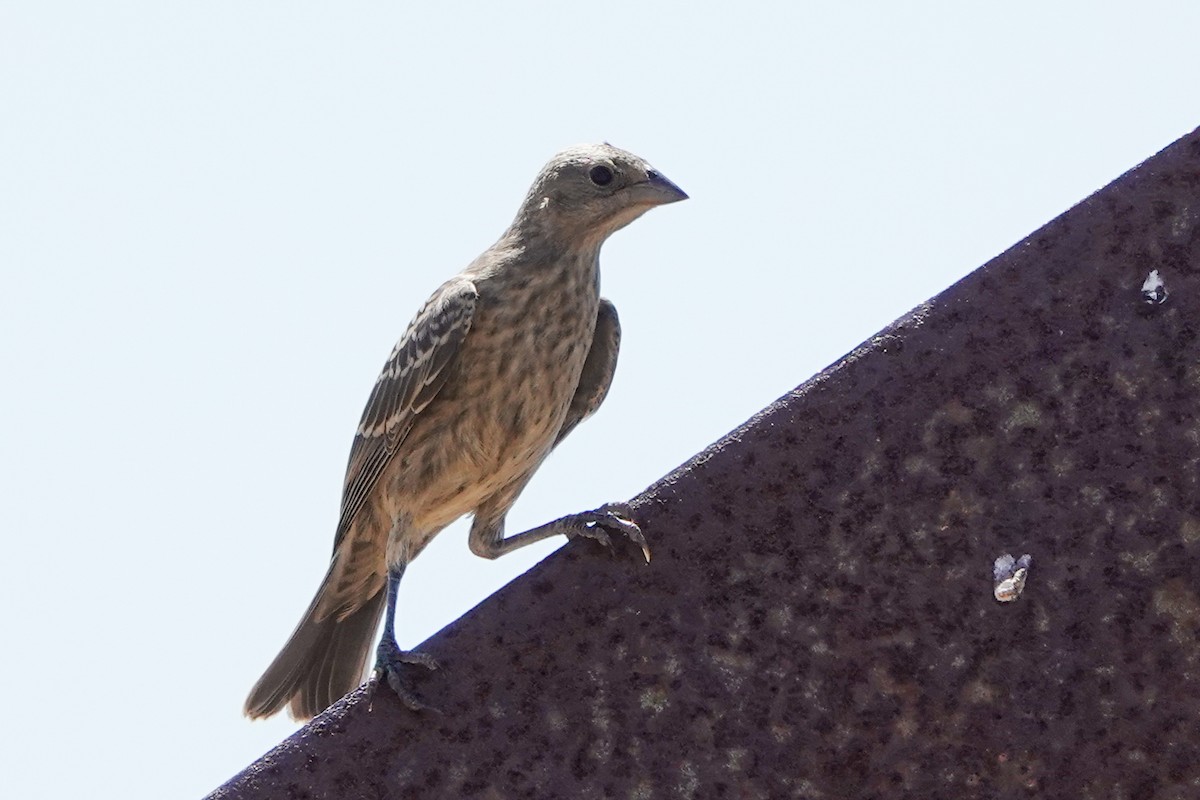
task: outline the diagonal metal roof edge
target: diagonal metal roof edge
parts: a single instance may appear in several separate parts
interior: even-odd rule
[[[444,713],[418,718],[370,685],[352,694],[214,793],[213,797],[544,796],[1076,796],[1186,796],[1200,786],[1197,684],[1200,679],[1200,429],[1194,423],[1200,364],[1195,352],[1200,286],[1200,134],[1193,132],[1105,187],[881,332],[647,489],[635,503],[656,555],[648,569],[574,545],[550,557],[425,644],[448,667],[420,684]],[[993,599],[992,561],[1008,550],[1033,553],[1027,589],[1013,604]],[[1166,303],[1140,293],[1152,269],[1166,281]]]

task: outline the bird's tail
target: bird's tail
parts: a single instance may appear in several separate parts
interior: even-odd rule
[[[322,599],[333,573],[331,569],[297,627],[283,648],[252,689],[244,705],[244,714],[253,719],[269,717],[288,705],[292,718],[303,720],[313,717],[361,683],[366,662],[384,607],[385,594],[383,587],[359,607],[344,616],[318,613]]]

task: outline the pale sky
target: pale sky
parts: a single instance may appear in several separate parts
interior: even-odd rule
[[[252,724],[240,715],[245,694],[296,624],[327,564],[350,439],[379,367],[419,304],[505,229],[536,172],[557,149],[604,139],[645,157],[693,198],[652,212],[612,238],[602,255],[604,293],[619,307],[625,335],[610,399],[547,461],[508,519],[513,532],[611,500],[627,499],[891,322],[1200,123],[1196,44],[1200,6],[1192,3],[965,3],[430,3],[408,11],[398,3],[0,2],[0,367],[0,524],[5,546],[2,685],[8,688],[0,753],[4,797],[201,797],[297,728],[285,717]],[[415,646],[560,545],[551,541],[492,563],[470,555],[463,522],[444,532],[406,573],[397,626],[401,645]]]

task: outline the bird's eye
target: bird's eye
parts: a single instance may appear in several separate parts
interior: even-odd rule
[[[602,166],[594,166],[589,172],[589,178],[596,186],[606,186],[613,180],[613,173],[608,167]]]

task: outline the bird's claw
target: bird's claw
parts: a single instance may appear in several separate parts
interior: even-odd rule
[[[437,711],[417,698],[404,676],[407,665],[418,666],[431,671],[439,668],[439,664],[435,658],[425,653],[401,650],[387,635],[378,647],[375,669],[376,676],[385,680],[387,684],[407,707],[414,711]]]
[[[640,547],[647,563],[650,563],[651,556],[648,543],[640,528],[631,518],[631,507],[624,503],[608,503],[595,510],[576,515],[570,519],[572,526],[568,534],[568,538],[583,537],[593,539],[611,551],[613,547],[610,534],[621,534]]]

